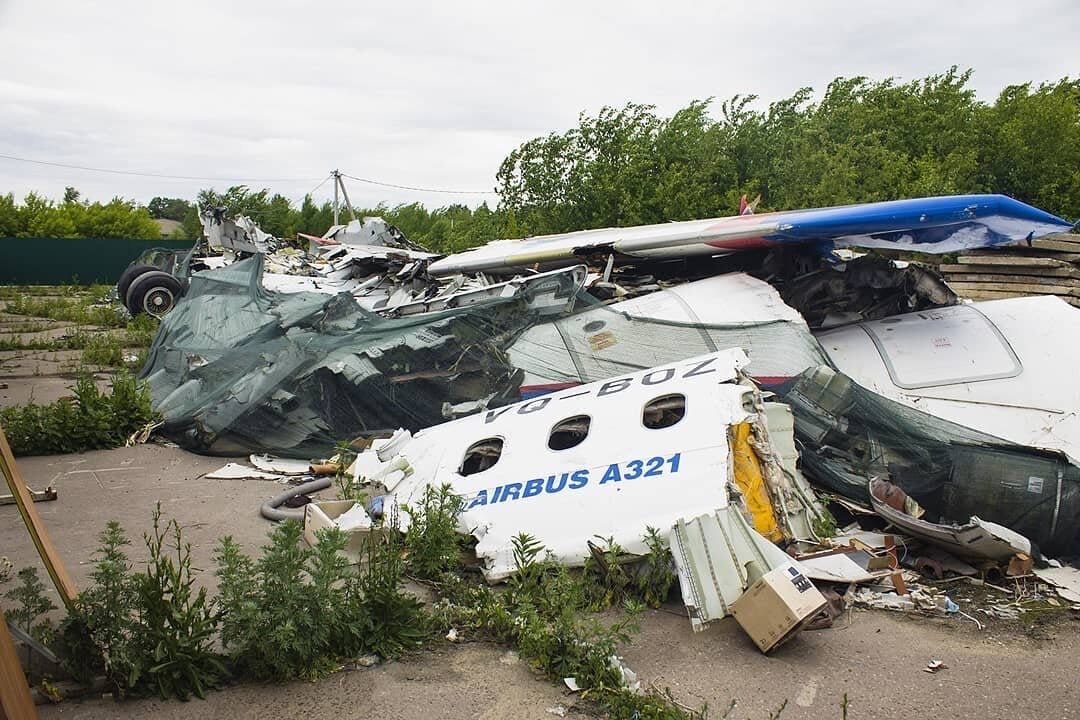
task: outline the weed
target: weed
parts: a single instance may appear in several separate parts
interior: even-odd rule
[[[89,336],[84,347],[82,358],[82,363],[90,365],[120,367],[124,364],[123,351],[118,340],[107,333],[97,333]]]
[[[355,573],[341,555],[347,541],[345,534],[333,527],[322,531],[314,548],[300,546],[300,524],[286,521],[274,528],[259,560],[251,560],[229,536],[221,540],[215,558],[220,585],[219,602],[222,612],[221,641],[238,672],[255,679],[281,681],[293,678],[316,678],[335,669],[338,658],[373,652],[383,657],[394,657],[419,644],[428,634],[426,620],[419,601],[399,590],[404,571],[401,542],[393,532],[387,542],[369,542],[366,561]]]
[[[585,561],[584,572],[590,610],[600,610],[623,603],[627,599],[632,597],[633,582],[624,559],[625,554],[623,548],[615,542],[612,537],[605,538],[594,536],[603,541],[603,546],[588,542],[590,554]]]
[[[410,570],[420,578],[435,579],[456,566],[460,557],[457,528],[457,519],[463,507],[462,499],[454,494],[451,485],[444,484],[438,488],[431,486],[426,487],[418,505],[414,507],[403,506],[403,510],[410,515],[410,523],[405,536],[405,546]]]
[[[0,409],[0,422],[16,456],[79,452],[92,449],[122,446],[131,434],[147,425],[153,418],[148,388],[128,372],[123,371],[114,376],[110,393],[101,393],[90,374],[83,373],[79,376],[73,389],[74,398],[63,398],[49,405],[29,404]]]
[[[64,297],[33,297],[25,294],[8,300],[5,308],[8,313],[72,322],[82,325],[89,325],[108,328],[119,328],[127,325],[128,315],[124,309],[115,304],[103,304],[104,294],[96,293],[90,296]]]
[[[205,697],[205,689],[216,687],[227,672],[212,649],[218,621],[205,589],[194,590],[195,580],[191,563],[190,544],[184,542],[182,529],[174,519],[162,524],[160,506],[154,511],[152,532],[143,535],[149,554],[145,572],[133,573],[125,551],[130,542],[117,522],[110,521],[101,535],[90,587],[77,597],[73,610],[60,626],[60,647],[67,671],[83,683],[102,671],[120,695],[156,693],[163,698]]]
[[[634,582],[637,596],[648,606],[656,608],[666,601],[675,582],[674,564],[665,540],[656,528],[647,527],[644,539],[648,552],[639,565]]]
[[[56,631],[48,619],[38,622],[39,618],[57,607],[45,595],[45,587],[39,578],[37,568],[33,567],[25,567],[17,572],[18,584],[4,594],[6,598],[17,604],[14,608],[5,613],[9,621],[18,625],[28,634],[44,644],[50,644]],[[32,670],[32,653],[27,647],[27,667]]]
[[[130,687],[152,689],[162,698],[175,697],[185,701],[192,694],[204,699],[206,689],[216,687],[227,674],[212,647],[220,616],[212,607],[205,588],[194,591],[195,581],[191,565],[191,545],[183,540],[182,530],[175,518],[162,525],[160,505],[154,510],[152,532],[143,535],[149,554],[145,573],[136,574],[134,583],[138,618],[138,633],[135,640],[145,664],[140,664],[127,680]]]
[[[359,485],[346,472],[356,458],[357,454],[349,441],[341,441],[336,445],[334,458],[336,466],[335,481],[338,491],[339,497],[344,500],[353,500],[362,504],[367,503],[367,493],[359,489]]]
[[[160,325],[159,319],[151,315],[143,313],[135,316],[127,322],[125,331],[124,342],[124,347],[143,347],[148,348],[152,343]]]
[[[84,683],[103,672],[120,692],[129,685],[129,679],[136,670],[139,658],[131,643],[136,631],[134,612],[137,591],[125,548],[131,544],[118,522],[110,521],[100,535],[90,587],[78,595],[72,611],[60,624],[59,632],[60,648],[66,670],[77,680]]]

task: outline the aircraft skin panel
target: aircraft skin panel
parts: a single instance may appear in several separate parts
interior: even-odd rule
[[[1044,296],[989,301],[902,315],[816,334],[820,344],[836,367],[864,388],[927,413],[1020,445],[1062,451],[1072,458],[1080,458],[1080,381],[1075,370],[1075,359],[1080,353],[1080,311],[1055,297]],[[874,341],[892,328],[909,325],[899,342]]]

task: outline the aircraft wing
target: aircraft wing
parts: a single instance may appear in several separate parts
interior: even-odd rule
[[[1003,195],[968,195],[912,199],[825,208],[728,217],[621,228],[609,228],[494,242],[468,251],[452,254],[429,265],[429,272],[436,276],[467,272],[492,271],[543,264],[574,264],[582,255],[597,252],[615,252],[626,256],[659,259],[721,254],[745,249],[787,244],[830,244],[834,247],[890,248],[938,254],[975,248],[1018,243],[1037,237],[1068,230],[1073,223]]]

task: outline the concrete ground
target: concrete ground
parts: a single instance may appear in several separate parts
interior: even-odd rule
[[[1080,718],[1080,692],[1076,678],[1080,663],[1080,621],[1067,609],[1034,625],[1000,623],[980,632],[971,621],[914,617],[880,611],[855,611],[828,630],[806,632],[770,656],[762,655],[732,619],[726,619],[695,635],[679,603],[674,603],[643,615],[641,631],[623,651],[626,663],[648,684],[671,689],[678,701],[696,707],[706,702],[718,718],[734,699],[738,704],[730,718],[766,718],[786,701],[783,718],[839,718],[842,698],[847,693],[850,718],[952,717]],[[96,699],[41,708],[42,717],[102,718],[220,716],[267,719],[320,711],[343,717],[417,718],[500,718],[551,717],[547,708],[572,708],[577,700],[559,686],[542,680],[503,648],[469,642],[439,647],[373,668],[344,671],[322,681],[270,687],[247,685],[212,693],[208,700],[183,703],[143,700],[123,702]],[[197,567],[208,568],[216,539],[227,532],[251,550],[260,546],[270,525],[258,516],[258,504],[281,490],[277,483],[253,480],[209,480],[200,476],[224,464],[224,459],[196,456],[181,450],[154,444],[74,455],[24,458],[17,462],[26,482],[36,489],[53,483],[60,499],[37,506],[76,583],[86,586],[97,535],[108,519],[118,519],[135,539],[147,527],[155,502],[187,528]],[[0,507],[0,550],[19,567],[39,562],[14,505]],[[930,659],[942,659],[949,668],[930,675],[922,670]],[[143,557],[136,542],[131,556]]]
[[[981,631],[967,619],[912,617],[884,611],[852,611],[827,630],[805,632],[770,656],[762,655],[730,617],[695,635],[680,602],[643,615],[640,632],[621,653],[646,686],[670,689],[677,701],[696,708],[708,703],[711,717],[750,718],[796,718],[842,718],[842,698],[848,697],[848,718],[1080,718],[1080,613],[1063,608],[1028,622],[996,621]],[[259,719],[306,717],[405,719],[582,717],[591,710],[562,686],[541,678],[506,648],[464,640],[456,644],[440,643],[402,659],[373,667],[344,670],[316,683],[300,682],[277,686],[243,685],[211,693],[206,701],[174,702],[93,698],[40,707],[42,718],[163,718],[218,717]],[[53,484],[60,499],[36,506],[77,585],[86,587],[98,534],[110,518],[120,521],[133,541],[131,556],[136,562],[145,557],[140,541],[156,503],[184,526],[204,582],[213,584],[211,555],[218,538],[229,533],[249,551],[260,547],[271,525],[258,516],[258,506],[283,486],[263,480],[208,480],[202,475],[223,465],[227,459],[197,456],[171,447],[153,444],[63,456],[21,458],[17,463],[26,482],[36,490]],[[65,394],[69,380],[56,374],[63,364],[25,352],[0,355],[0,408],[33,396],[40,403]],[[0,506],[0,555],[7,555],[17,568],[40,563],[15,506]],[[977,616],[980,601],[975,593],[956,591],[962,609]],[[930,659],[943,660],[949,668],[931,675],[923,670]]]

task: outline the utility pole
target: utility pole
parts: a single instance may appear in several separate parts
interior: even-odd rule
[[[333,223],[335,226],[339,224],[339,194],[340,174],[339,170],[335,169],[330,172],[334,180],[334,191],[333,214]]]
[[[333,222],[335,226],[339,224],[340,213],[339,192],[343,197],[351,219],[356,220],[356,215],[344,184],[343,177],[339,170],[335,169],[330,172],[334,180],[334,189]]]

